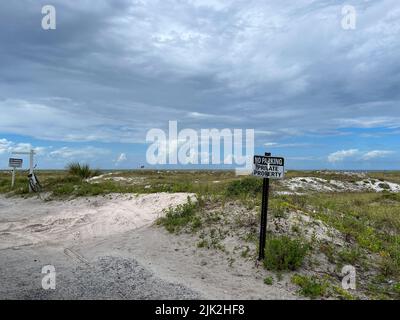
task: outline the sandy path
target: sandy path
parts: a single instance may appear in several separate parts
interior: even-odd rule
[[[194,194],[178,193],[171,194],[165,193],[133,195],[110,194],[112,195],[75,199],[68,201],[52,201],[44,202],[38,199],[0,198],[0,249],[24,245],[72,240],[77,241],[102,237],[106,237],[132,230],[152,223],[162,214],[163,210],[171,206],[185,203],[188,197],[194,198]]]
[[[153,194],[136,197],[125,195],[115,195],[60,202],[43,202],[34,199],[0,198],[0,234],[1,238],[0,259],[0,298],[13,299],[17,298],[24,299],[191,299],[195,298],[216,299],[296,299],[293,290],[277,283],[272,286],[263,285],[262,272],[255,267],[252,262],[239,262],[228,267],[227,257],[222,253],[205,249],[198,249],[190,235],[170,235],[162,228],[157,227],[151,224],[162,212],[163,208],[185,202],[188,194],[179,194]],[[41,289],[41,268],[49,264],[54,265],[57,273],[57,289],[48,291]]]
[[[111,250],[116,255],[122,257],[133,256],[141,264],[165,280],[175,283],[182,283],[199,293],[202,298],[207,299],[299,299],[294,293],[293,287],[289,288],[277,283],[273,286],[266,286],[263,282],[264,275],[262,267],[256,268],[254,262],[238,261],[230,267],[226,254],[214,250],[200,249],[196,247],[196,239],[190,235],[172,235],[163,229],[153,226],[139,229],[134,233],[127,233],[106,241],[87,243],[84,248],[79,248],[84,255],[93,259],[106,250]]]

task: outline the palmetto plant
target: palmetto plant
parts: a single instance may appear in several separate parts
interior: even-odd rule
[[[99,174],[99,170],[92,170],[88,164],[81,164],[78,162],[73,162],[67,165],[67,170],[69,174],[80,177],[82,179],[86,179],[95,176]]]

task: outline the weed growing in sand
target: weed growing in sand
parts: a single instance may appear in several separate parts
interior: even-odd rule
[[[300,289],[299,293],[307,297],[309,297],[313,299],[320,297],[322,297],[326,295],[329,284],[327,281],[318,279],[316,276],[309,277],[304,275],[294,275],[291,279],[292,282],[300,287]]]
[[[286,236],[278,237],[267,239],[265,251],[265,258],[263,262],[265,267],[269,270],[278,271],[287,271],[296,270],[301,267],[306,256],[309,250],[309,245],[305,243],[299,239],[293,239],[293,240]]]
[[[396,284],[393,286],[394,293],[395,292],[398,296],[399,298],[400,296],[400,282]]]
[[[249,246],[245,246],[247,247],[241,252],[241,257],[244,258],[245,258],[249,257],[250,253],[250,249]]]
[[[400,257],[400,249],[398,246],[397,250],[395,249],[390,250],[392,251],[386,252],[388,251],[384,251],[380,252],[381,260],[379,264],[379,268],[381,273],[384,277],[393,277],[399,279]]]
[[[262,179],[260,179],[252,177],[247,177],[242,179],[233,181],[228,184],[226,190],[226,194],[228,197],[237,196],[255,196],[261,193],[262,191]]]
[[[208,241],[204,239],[202,240],[197,243],[197,247],[200,248],[205,248],[209,246]]]
[[[270,207],[273,217],[279,219],[286,219],[288,215],[288,211],[290,208],[290,204],[284,201],[280,201],[279,199],[271,199]]]
[[[334,294],[341,300],[354,300],[357,298],[355,297],[347,291],[342,288],[338,286],[331,286],[332,289]]]
[[[191,224],[193,228],[198,228],[201,226],[201,222],[196,215],[196,211],[200,208],[202,201],[193,202],[188,196],[188,202],[184,204],[179,205],[174,208],[171,207],[165,210],[165,216],[158,219],[157,224],[165,227],[168,231],[172,233],[180,231],[184,226]]]
[[[273,284],[273,280],[272,276],[269,276],[264,279],[264,284],[268,285],[272,285]]]
[[[334,245],[329,243],[321,243],[319,246],[319,251],[323,253],[327,258],[330,263],[336,263],[336,253]]]
[[[338,255],[340,259],[343,264],[347,264],[354,265],[360,263],[363,258],[363,254],[361,250],[358,248],[351,248],[349,249],[344,249],[338,252]]]

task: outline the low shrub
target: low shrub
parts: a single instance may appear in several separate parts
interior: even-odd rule
[[[319,279],[315,276],[310,277],[301,275],[295,275],[291,278],[292,282],[300,287],[300,289],[299,293],[307,297],[314,299],[325,295],[329,286],[329,284],[325,281]]]
[[[274,218],[283,219],[287,218],[288,212],[290,208],[290,206],[287,202],[275,201],[271,201],[271,208],[272,214]]]
[[[195,214],[201,202],[195,202],[195,203],[191,201],[190,197],[188,197],[188,202],[184,204],[179,205],[174,208],[171,207],[163,211],[165,212],[165,216],[158,219],[157,222],[158,225],[163,225],[169,232],[173,233],[179,231],[182,227],[187,225],[191,223],[194,230],[200,227],[201,222]]]
[[[266,244],[265,251],[265,257],[263,262],[265,267],[269,270],[278,271],[285,271],[296,270],[301,266],[306,255],[309,250],[309,245],[298,239],[293,240],[286,236],[282,236],[280,237],[272,238],[268,239]]]
[[[268,285],[272,285],[273,283],[273,278],[270,276],[266,277],[264,280],[264,284]]]
[[[254,196],[261,193],[262,192],[262,188],[263,180],[252,177],[247,177],[242,179],[233,181],[228,184],[226,190],[226,195],[229,196],[250,195]]]
[[[77,162],[73,162],[69,164],[68,164],[66,168],[69,174],[71,175],[80,177],[82,179],[87,179],[89,178],[100,174],[100,170],[92,170],[88,164],[81,164]]]
[[[391,189],[389,185],[386,183],[379,183],[378,186],[379,187],[385,190],[389,190]]]
[[[354,249],[344,249],[338,252],[338,255],[342,262],[346,264],[349,264],[354,265],[360,262],[360,261],[363,257],[363,255],[360,249],[356,248],[352,248]]]

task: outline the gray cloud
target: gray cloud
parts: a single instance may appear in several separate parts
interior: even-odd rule
[[[358,12],[357,30],[343,30],[340,25],[342,1],[287,0],[271,3],[263,1],[200,1],[152,0],[52,1],[57,10],[57,30],[45,31],[40,28],[42,1],[20,0],[0,3],[0,15],[2,48],[0,52],[0,109],[3,115],[0,119],[2,133],[22,134],[48,140],[144,142],[146,131],[154,127],[166,128],[169,120],[177,119],[182,127],[203,128],[254,128],[258,132],[272,132],[273,138],[297,136],[305,134],[336,134],[337,129],[348,127],[400,127],[399,91],[400,67],[398,60],[400,53],[400,8],[398,0],[366,1],[352,1]],[[260,145],[269,141],[270,136],[257,135]]]

